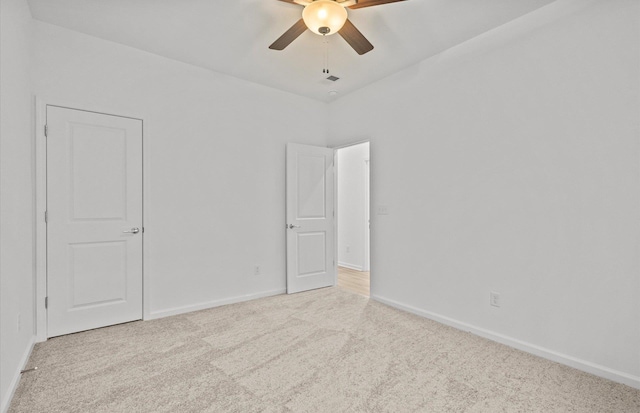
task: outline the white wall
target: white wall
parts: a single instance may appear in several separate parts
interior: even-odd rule
[[[70,101],[89,108],[144,117],[147,160],[145,244],[148,252],[149,301],[151,316],[155,317],[216,304],[242,296],[283,292],[285,288],[285,186],[285,143],[290,142],[324,145],[326,133],[324,104],[109,42],[40,22],[35,22],[34,93],[50,101]],[[254,276],[254,265],[261,266],[261,275]]]
[[[369,142],[348,147],[337,150],[337,163],[338,221],[338,265],[362,271],[364,267],[365,251],[366,244],[365,239],[365,216],[366,212],[365,191],[365,160],[369,159]]]
[[[32,345],[34,322],[34,279],[33,239],[32,146],[32,111],[29,62],[31,45],[31,16],[26,2],[21,0],[1,0],[0,6],[0,219],[0,411],[4,411],[20,370]],[[18,331],[18,316],[21,320],[21,327]]]
[[[338,100],[330,105],[330,145],[362,139],[371,139],[372,212],[379,205],[389,205],[390,215],[372,217],[372,295],[377,298],[618,380],[640,387],[640,270],[638,248],[640,244],[639,79],[639,2],[632,0],[560,1]],[[489,291],[501,293],[501,308],[489,306]]]

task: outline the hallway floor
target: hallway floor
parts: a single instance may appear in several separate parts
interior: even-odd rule
[[[359,271],[339,266],[338,269],[338,287],[348,291],[369,297],[370,293],[370,273],[368,272]]]

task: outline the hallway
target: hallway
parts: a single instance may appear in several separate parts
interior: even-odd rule
[[[370,273],[355,270],[338,266],[338,287],[347,291],[359,294],[364,296],[369,297],[370,293]]]

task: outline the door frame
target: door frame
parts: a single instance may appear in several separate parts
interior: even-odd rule
[[[370,161],[369,157],[364,160],[364,166],[365,186],[365,196],[364,203],[365,207],[364,226],[364,237],[365,243],[363,262],[363,271],[370,272],[370,217],[371,213],[370,208]]]
[[[45,298],[47,294],[47,227],[44,219],[47,203],[47,158],[45,130],[47,111],[47,106],[53,106],[114,116],[136,119],[142,121],[142,168],[143,180],[142,201],[143,205],[142,216],[142,225],[143,229],[142,238],[142,277],[143,291],[142,295],[143,310],[142,314],[143,320],[150,319],[150,286],[148,242],[145,242],[144,228],[148,225],[149,206],[147,201],[148,197],[150,172],[150,155],[149,146],[150,126],[149,117],[127,108],[107,107],[77,102],[70,102],[64,99],[35,96],[34,105],[33,162],[32,160],[34,192],[34,251],[35,263],[34,267],[35,295],[35,330],[36,342],[43,342],[47,340],[47,310],[45,306]]]
[[[334,253],[336,258],[334,267],[335,275],[334,286],[337,286],[338,280],[338,226],[339,219],[338,207],[339,203],[338,190],[338,184],[339,168],[337,156],[339,151],[337,150],[366,143],[369,143],[369,156],[365,162],[365,167],[370,166],[368,167],[369,175],[369,181],[368,204],[364,201],[369,211],[369,220],[371,215],[371,176],[370,172],[371,146],[371,139],[365,139],[330,147],[334,152],[334,212],[336,210],[334,222],[334,232],[335,236],[334,245]],[[373,284],[373,279],[371,275],[370,253],[371,243],[370,241],[372,237],[371,232],[371,227],[369,227],[367,246],[368,246],[369,252],[366,257],[369,259],[369,267],[367,270],[370,274],[370,297]],[[367,233],[365,228],[365,237]]]

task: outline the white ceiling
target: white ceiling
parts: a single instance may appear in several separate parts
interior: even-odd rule
[[[29,0],[32,15],[36,19],[163,56],[318,100],[327,101],[333,99],[327,92],[337,90],[339,97],[548,4],[555,0],[413,0],[348,11],[350,19],[374,46],[374,50],[362,56],[357,55],[340,36],[329,36],[329,66],[331,74],[341,78],[336,82],[330,82],[322,72],[324,51],[322,37],[307,31],[282,51],[269,50],[268,46],[301,17],[302,6],[272,0]]]

